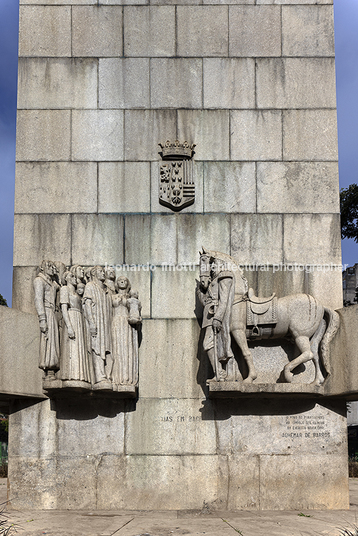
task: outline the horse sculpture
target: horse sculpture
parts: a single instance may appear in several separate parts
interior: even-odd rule
[[[221,381],[233,379],[227,371],[235,360],[231,347],[231,335],[237,343],[248,366],[248,375],[244,380],[245,384],[253,382],[257,376],[251,352],[246,339],[269,339],[291,338],[301,353],[284,367],[283,374],[286,382],[291,383],[293,379],[293,370],[299,365],[313,359],[315,370],[315,378],[312,384],[321,385],[325,378],[321,370],[319,350],[326,375],[330,374],[328,354],[330,342],[339,328],[339,316],[335,311],[318,303],[315,298],[307,294],[298,294],[277,298],[273,295],[269,298],[258,298],[254,296],[241,269],[234,259],[226,254],[204,250],[200,255],[200,281],[198,287],[198,296],[204,307],[203,327],[206,331],[204,339],[204,348],[207,352],[213,368],[215,376],[211,381]],[[262,314],[263,321],[259,321]]]

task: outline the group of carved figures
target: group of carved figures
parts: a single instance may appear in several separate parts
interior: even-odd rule
[[[63,263],[43,261],[34,282],[36,308],[39,318],[41,334],[40,353],[40,367],[44,370],[47,384],[56,379],[89,383],[96,389],[106,389],[121,390],[114,386],[138,384],[138,328],[141,323],[141,306],[136,292],[132,291],[129,280],[123,274],[116,278],[114,269],[97,266],[85,269],[77,265],[67,269]],[[197,289],[198,297],[203,306],[203,348],[207,353],[215,375],[210,381],[236,381],[253,382],[257,377],[252,354],[247,341],[272,338],[289,338],[293,340],[300,353],[288,362],[283,371],[284,380],[291,384],[296,366],[312,360],[315,366],[314,385],[321,385],[329,372],[329,344],[339,327],[339,317],[335,311],[318,303],[315,298],[307,294],[298,294],[277,298],[273,295],[269,298],[260,298],[255,296],[238,264],[229,255],[212,251],[202,251],[200,258],[200,278]],[[237,344],[249,370],[243,380],[238,361],[232,349],[233,339]]]
[[[92,386],[96,389],[109,389],[118,390],[119,385],[138,385],[138,330],[141,323],[141,306],[137,292],[131,290],[130,281],[122,274],[116,279],[115,270],[110,267],[105,270],[101,265],[85,269],[78,265],[67,268],[63,263],[44,260],[34,281],[35,303],[40,325],[40,356],[39,367],[44,370],[46,385],[49,386],[54,379],[70,382],[81,382],[81,386],[88,384],[88,388]]]

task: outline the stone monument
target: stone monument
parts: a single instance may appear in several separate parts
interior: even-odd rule
[[[347,339],[347,326],[356,322],[356,309],[335,312],[342,304],[333,24],[333,0],[211,0],[189,4],[167,0],[109,0],[102,4],[91,0],[20,0],[19,74],[13,307],[20,311],[6,313],[15,330],[19,325],[30,344],[0,354],[12,356],[17,368],[16,386],[0,388],[10,403],[9,498],[15,508],[78,509],[257,509],[349,508],[345,400],[358,396],[356,350],[358,339]],[[210,254],[206,271],[197,254],[202,247]],[[31,369],[31,386],[21,375]],[[229,268],[214,265],[231,258]]]

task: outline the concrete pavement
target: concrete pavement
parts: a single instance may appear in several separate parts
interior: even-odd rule
[[[8,522],[15,524],[17,534],[24,536],[175,536],[183,535],[190,536],[236,536],[310,536],[315,535],[338,536],[341,530],[347,528],[351,530],[358,524],[358,479],[350,479],[350,511],[317,510],[305,511],[249,511],[231,512],[183,511],[60,511],[56,510],[38,511],[25,511],[11,510],[7,512]],[[6,479],[0,479],[0,502],[6,501]]]

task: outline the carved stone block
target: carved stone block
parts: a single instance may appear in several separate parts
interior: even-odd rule
[[[39,318],[40,330],[40,355],[39,366],[44,372],[43,388],[49,396],[93,391],[106,394],[135,397],[137,393],[138,377],[138,366],[139,332],[141,321],[141,304],[138,299],[138,293],[131,289],[129,279],[122,274],[116,279],[115,268],[96,266],[86,269],[76,264],[69,269],[61,262],[43,261],[34,280],[35,307]]]

